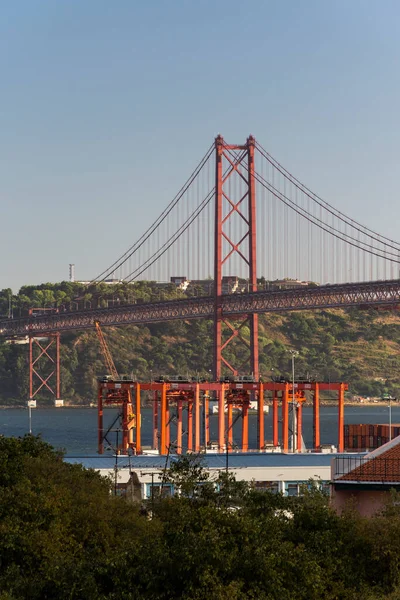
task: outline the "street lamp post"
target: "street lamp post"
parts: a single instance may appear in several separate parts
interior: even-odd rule
[[[295,453],[296,451],[296,421],[295,400],[295,357],[298,356],[299,352],[295,350],[290,350],[291,357],[292,363],[292,452]]]
[[[29,434],[32,434],[32,408],[30,402],[30,400],[28,400],[28,412],[29,430]]]

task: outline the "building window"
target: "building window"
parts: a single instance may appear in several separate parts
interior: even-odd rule
[[[286,492],[287,496],[298,496],[299,494],[299,487],[298,483],[287,483],[285,487],[286,487]]]
[[[268,491],[275,494],[279,492],[279,482],[269,481],[256,481],[254,485],[255,489],[259,491]]]
[[[150,483],[146,485],[146,498],[151,499],[152,497],[157,498],[162,498],[171,497],[173,494],[173,488],[172,484],[167,483],[161,484],[163,483],[154,483],[153,485]]]

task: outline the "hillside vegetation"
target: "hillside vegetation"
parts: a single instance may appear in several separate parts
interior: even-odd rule
[[[296,376],[309,376],[327,381],[347,381],[351,392],[365,396],[381,396],[384,392],[396,396],[400,392],[399,359],[400,339],[400,320],[397,312],[350,309],[338,310],[308,311],[261,315],[259,332],[260,352],[260,373],[266,381],[272,376],[290,376],[290,349],[298,349],[299,355],[296,359]],[[142,380],[162,374],[175,374],[209,376],[212,365],[212,322],[203,320],[183,321],[104,329],[105,334],[118,371]],[[133,284],[87,286],[63,282],[59,284],[43,284],[39,286],[25,286],[15,295],[8,289],[0,291],[0,314],[5,318],[12,314],[16,317],[26,314],[29,307],[42,308],[62,306],[78,296],[89,306],[99,304],[104,306],[126,302],[137,302],[184,297],[185,293],[171,285],[162,288],[151,282],[140,282]],[[62,396],[64,400],[76,403],[86,403],[95,400],[96,378],[106,373],[95,330],[62,334]],[[28,346],[9,343],[3,340],[0,343],[0,403],[9,404],[26,400],[28,395]],[[231,345],[225,355],[230,363],[238,364],[246,358],[246,348],[242,345]],[[249,329],[243,326],[240,333],[245,337],[249,335]]]

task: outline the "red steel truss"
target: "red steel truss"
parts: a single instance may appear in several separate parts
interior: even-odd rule
[[[235,375],[248,363],[246,371],[251,372],[258,380],[258,314],[249,311],[239,325],[227,319],[222,310],[222,293],[223,267],[228,264],[232,255],[237,254],[246,265],[248,270],[249,291],[257,292],[256,255],[256,199],[255,192],[254,159],[255,140],[251,135],[244,145],[227,145],[221,135],[215,139],[216,165],[215,210],[214,277],[214,342],[213,367],[215,381],[219,380],[223,366]],[[224,350],[234,341],[239,341],[248,347],[250,359],[240,366],[230,364],[224,355]],[[242,226],[240,230],[240,239],[233,239],[228,230],[233,218],[238,219]],[[246,324],[250,328],[250,340],[243,338],[240,330]],[[233,179],[239,180],[241,185],[234,185]],[[227,334],[223,341],[223,333]]]
[[[29,400],[34,400],[37,394],[42,391],[46,391],[52,395],[55,400],[60,400],[60,333],[46,334],[46,338],[29,337]]]
[[[400,280],[390,280],[353,284],[342,284],[290,290],[267,291],[225,295],[221,297],[220,315],[224,317],[254,313],[281,312],[295,310],[356,307],[360,308],[375,307],[373,308],[389,307],[396,308],[400,303]],[[0,337],[23,336],[41,336],[51,333],[75,330],[93,329],[95,320],[100,320],[103,327],[184,319],[213,318],[215,313],[214,297],[194,297],[189,299],[106,308],[44,315],[36,317],[19,318],[0,321]]]
[[[28,334],[29,336],[29,402],[36,401],[36,395],[40,392],[46,392],[53,396],[56,406],[60,406],[60,335],[59,331],[46,333],[45,337],[37,338],[29,328]],[[29,308],[29,314],[31,320],[42,314],[58,313],[58,309],[48,308]]]

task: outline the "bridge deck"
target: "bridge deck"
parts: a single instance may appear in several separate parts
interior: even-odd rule
[[[93,328],[96,320],[100,321],[103,326],[114,326],[185,319],[212,318],[214,313],[214,298],[209,296],[162,302],[129,305],[108,308],[80,310],[40,316],[10,319],[0,321],[0,337],[21,336],[32,335],[37,336],[49,333]],[[224,317],[245,314],[346,307],[388,306],[400,304],[400,280],[394,280],[347,284],[329,285],[310,288],[299,288],[291,290],[265,291],[237,294],[221,295],[219,304]]]

